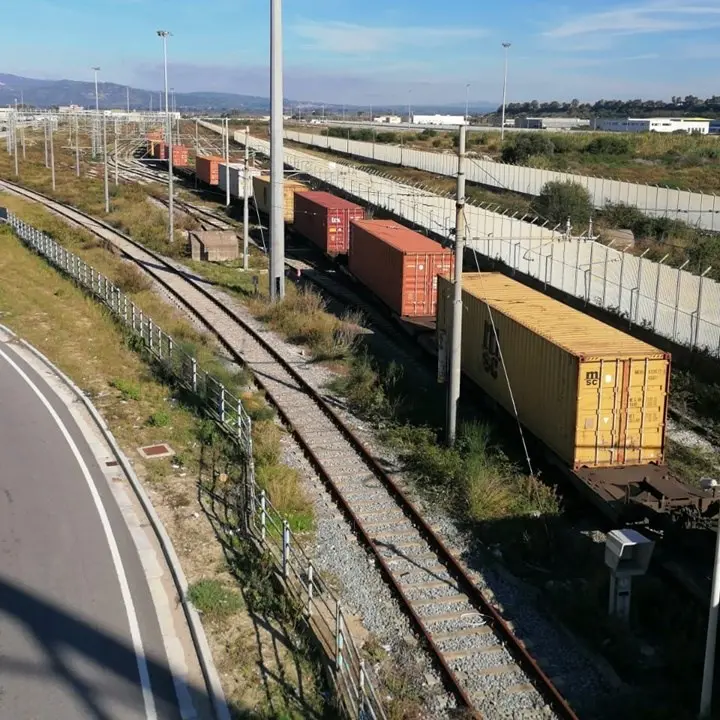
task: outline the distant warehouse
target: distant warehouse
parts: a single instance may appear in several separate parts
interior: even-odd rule
[[[553,129],[557,130],[581,128],[590,126],[590,120],[581,118],[557,117],[525,117],[516,119],[515,124],[515,128],[534,129]]]
[[[703,118],[687,118],[677,117],[675,118],[650,118],[604,119],[598,120],[597,126],[598,130],[618,132],[631,132],[635,133],[646,132],[671,133],[682,132],[689,134],[708,134],[711,120]]]
[[[411,118],[412,124],[425,125],[438,125],[442,126],[459,125],[467,125],[467,119],[463,116],[441,115],[417,115],[413,114]]]

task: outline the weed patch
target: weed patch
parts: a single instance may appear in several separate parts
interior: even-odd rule
[[[141,390],[138,384],[128,380],[120,378],[110,380],[110,385],[119,391],[124,400],[132,400],[139,401],[141,396]]]
[[[215,621],[223,620],[243,608],[243,601],[238,592],[225,586],[218,579],[202,579],[189,586],[188,591],[188,598],[199,612],[208,619]]]

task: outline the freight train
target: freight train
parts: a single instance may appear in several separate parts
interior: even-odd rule
[[[717,515],[718,502],[710,492],[685,485],[669,471],[664,461],[671,356],[500,273],[463,273],[462,371],[495,405],[513,416],[542,447],[548,461],[558,469],[614,523],[649,520],[660,528],[708,527],[708,518]],[[349,274],[402,321],[420,321],[436,330],[435,350],[446,347],[451,324],[453,253],[435,241],[391,220],[365,218],[365,208],[328,192],[315,192],[296,180],[284,180],[284,218],[294,231],[340,262]],[[268,215],[270,195],[268,176],[253,177],[253,194],[257,210]],[[200,159],[202,178],[211,184],[214,177]],[[439,367],[445,363],[440,351]]]

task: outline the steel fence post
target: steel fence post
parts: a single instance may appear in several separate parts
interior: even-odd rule
[[[282,528],[283,535],[282,558],[282,568],[283,578],[287,583],[288,579],[290,554],[290,531],[288,521],[284,518]]]
[[[192,382],[192,388],[194,393],[197,393],[198,388],[197,375],[197,360],[193,357],[191,360]]]
[[[260,490],[260,510],[261,516],[260,520],[261,536],[261,540],[265,543],[266,537],[266,515],[267,499],[265,490]]]
[[[313,612],[313,605],[314,583],[314,569],[311,561],[308,564],[308,605],[307,610],[308,616],[312,616]]]
[[[344,642],[342,630],[342,611],[340,601],[336,598],[336,626],[335,630],[336,642],[336,671],[341,672],[343,667],[342,654]]]
[[[221,383],[220,388],[220,394],[219,413],[220,419],[222,424],[225,424],[225,387]]]
[[[682,271],[688,264],[690,260],[686,260],[677,271],[677,276],[674,308],[673,329],[673,341],[676,341],[679,306],[679,301],[681,289]]]

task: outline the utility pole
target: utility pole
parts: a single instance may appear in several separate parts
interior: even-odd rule
[[[505,123],[506,90],[507,84],[508,58],[508,50],[511,46],[511,42],[503,42],[502,45],[505,51],[504,66],[503,97],[502,102],[501,125],[501,143],[504,139]]]
[[[25,129],[25,125],[24,122],[20,129],[21,134],[22,152],[24,161],[26,158],[26,148]]]
[[[169,226],[168,230],[169,234],[169,244],[174,243],[174,208],[173,167],[172,125],[171,120],[169,100],[168,77],[167,52],[167,38],[172,34],[168,31],[158,30],[157,34],[163,39],[164,61],[165,99],[166,127],[168,151],[168,196]]]
[[[115,186],[119,185],[118,172],[118,126],[116,121],[114,125],[114,178]]]
[[[92,144],[93,148],[92,150],[93,160],[96,156],[98,151],[99,139],[99,105],[98,82],[98,72],[102,69],[98,66],[92,67],[94,73],[95,95],[96,114],[93,129],[93,142]]]
[[[53,130],[52,117],[50,120],[49,135],[50,155],[51,177],[51,181],[53,193],[56,189],[55,167],[54,158],[54,149],[53,134]]]
[[[245,132],[244,157],[244,184],[243,207],[243,269],[248,271],[249,263],[248,255],[249,251],[249,156],[249,127],[246,127]]]
[[[271,301],[282,300],[285,294],[284,273],[284,175],[283,140],[283,105],[282,0],[271,0],[271,72],[270,173],[271,194],[270,201],[270,268],[269,277]]]
[[[75,151],[76,171],[76,175],[79,179],[80,175],[80,159],[79,136],[79,117],[75,114]]]
[[[130,91],[129,87],[130,86],[126,87],[126,108],[128,115],[130,112]]]
[[[12,125],[13,145],[14,162],[14,166],[15,176],[19,178],[19,161],[18,157],[17,136],[17,109],[13,115]]]
[[[44,127],[44,138],[45,148],[44,146],[45,154],[44,153],[45,160],[45,167],[48,168],[50,167],[49,163],[48,144],[48,118],[45,116],[43,125]]]
[[[195,123],[195,149],[196,155],[200,154],[199,139],[198,127],[199,123],[199,118],[196,118]],[[197,174],[193,172],[195,189],[197,190]]]
[[[224,125],[224,149],[226,184],[226,207],[230,207],[230,179],[229,156],[229,118],[225,118]]]
[[[108,215],[110,211],[109,192],[108,167],[107,141],[106,124],[106,117],[103,113],[102,122],[103,148],[104,174],[104,183],[105,211]]]
[[[469,123],[469,93],[470,85],[468,82],[466,85],[466,92],[465,115],[465,119],[466,123]]]
[[[447,445],[451,447],[455,444],[457,429],[457,413],[460,394],[462,338],[462,280],[463,262],[466,231],[465,214],[465,169],[466,125],[461,125],[460,129],[458,153],[458,166],[456,200],[455,259],[453,293],[454,291],[451,331],[450,354],[450,370],[448,404]]]

